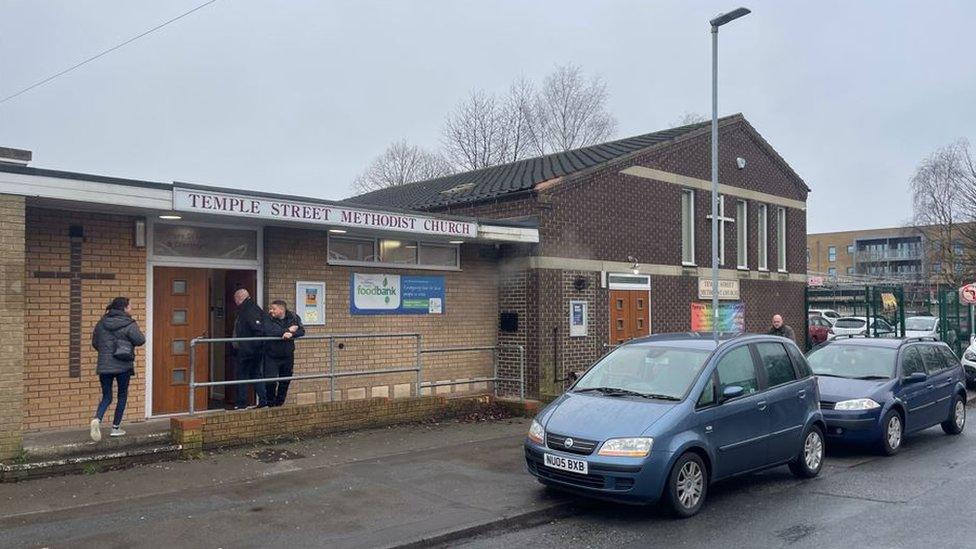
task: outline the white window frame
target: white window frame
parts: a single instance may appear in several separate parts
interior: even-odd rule
[[[828,246],[828,262],[836,262],[837,260],[837,247],[835,246]]]
[[[327,264],[338,266],[371,267],[378,267],[396,269],[407,269],[449,271],[461,271],[460,260],[461,262],[460,245],[434,241],[424,241],[409,239],[417,242],[418,246],[416,255],[418,263],[387,263],[379,261],[379,255],[378,244],[380,239],[388,239],[405,240],[396,236],[374,236],[349,233],[347,234],[330,234],[327,239],[327,248],[330,248],[332,239],[337,238],[353,239],[373,242],[373,256],[376,261],[364,261],[332,259],[328,249],[327,250]],[[420,264],[420,249],[424,246],[451,247],[455,248],[455,254],[456,262],[454,266],[429,265]]]
[[[695,259],[696,255],[695,238],[695,190],[687,188],[682,188],[682,199],[685,195],[689,196],[690,210],[687,221],[685,218],[685,212],[682,203],[681,214],[681,264],[684,266],[696,266]],[[690,224],[689,238],[690,236],[689,249],[691,261],[686,261],[684,255],[685,248],[684,235],[685,234],[684,225],[686,222]]]
[[[745,200],[737,200],[736,205],[736,213],[738,218],[739,206],[742,205],[742,218],[736,219],[737,245],[737,268],[741,269],[748,270],[748,202]],[[741,253],[739,253],[739,246],[741,242]]]
[[[786,238],[787,228],[786,209],[783,207],[777,207],[777,268],[778,272],[785,273],[789,271],[786,269],[787,255],[787,245]]]
[[[759,271],[768,271],[768,205],[759,203],[758,208],[759,213],[757,222],[758,234],[757,259],[757,267]]]

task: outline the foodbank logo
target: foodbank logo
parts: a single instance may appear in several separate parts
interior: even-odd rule
[[[354,282],[354,292],[355,306],[360,309],[397,309],[400,305],[400,277],[396,275],[356,275]]]

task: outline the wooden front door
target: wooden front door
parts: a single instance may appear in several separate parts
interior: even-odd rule
[[[209,284],[208,271],[204,269],[164,267],[155,267],[154,271],[153,334],[153,414],[178,413],[188,411],[189,353],[191,339],[207,335],[209,322]],[[196,345],[196,381],[209,381],[208,345]],[[207,406],[207,389],[197,389],[195,405],[197,410],[205,410]]]
[[[609,303],[610,309],[610,338],[611,344],[619,344],[634,338],[649,335],[649,315],[648,292],[635,290],[611,290]]]

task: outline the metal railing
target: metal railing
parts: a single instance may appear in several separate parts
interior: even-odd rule
[[[518,382],[520,399],[525,400],[525,351],[522,345],[503,344],[495,346],[465,347],[454,347],[435,349],[422,349],[422,335],[418,333],[401,333],[379,334],[356,333],[352,334],[312,334],[293,339],[296,342],[310,340],[328,340],[328,372],[248,379],[196,382],[196,356],[195,347],[200,344],[230,343],[272,341],[282,341],[281,337],[241,337],[207,338],[199,337],[191,340],[189,351],[188,412],[191,416],[196,413],[195,400],[196,390],[200,388],[236,385],[244,385],[282,381],[296,381],[322,379],[330,379],[330,400],[335,401],[335,381],[339,378],[404,373],[416,373],[414,396],[420,396],[422,388],[433,388],[439,386],[457,385],[469,383],[488,382],[493,383],[493,391],[497,397],[498,382]],[[414,366],[351,371],[336,371],[336,340],[361,339],[390,339],[393,338],[412,338],[416,341]],[[423,355],[425,354],[471,352],[492,350],[493,376],[459,381],[437,382],[423,382]],[[519,370],[519,378],[501,378],[498,374],[498,351],[502,349],[514,349],[518,352]]]

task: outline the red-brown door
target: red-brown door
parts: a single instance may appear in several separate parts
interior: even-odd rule
[[[189,375],[190,342],[193,338],[207,335],[209,321],[209,286],[208,271],[204,269],[157,267],[154,269],[153,324],[153,414],[178,413],[188,411],[189,397],[188,389]],[[196,358],[195,381],[209,381],[208,349],[206,345],[197,345],[195,349]],[[207,406],[207,389],[197,389],[195,405],[197,410],[205,410]]]
[[[609,303],[610,311],[610,339],[612,344],[619,344],[634,338],[649,335],[649,315],[648,292],[631,290],[611,290]]]

